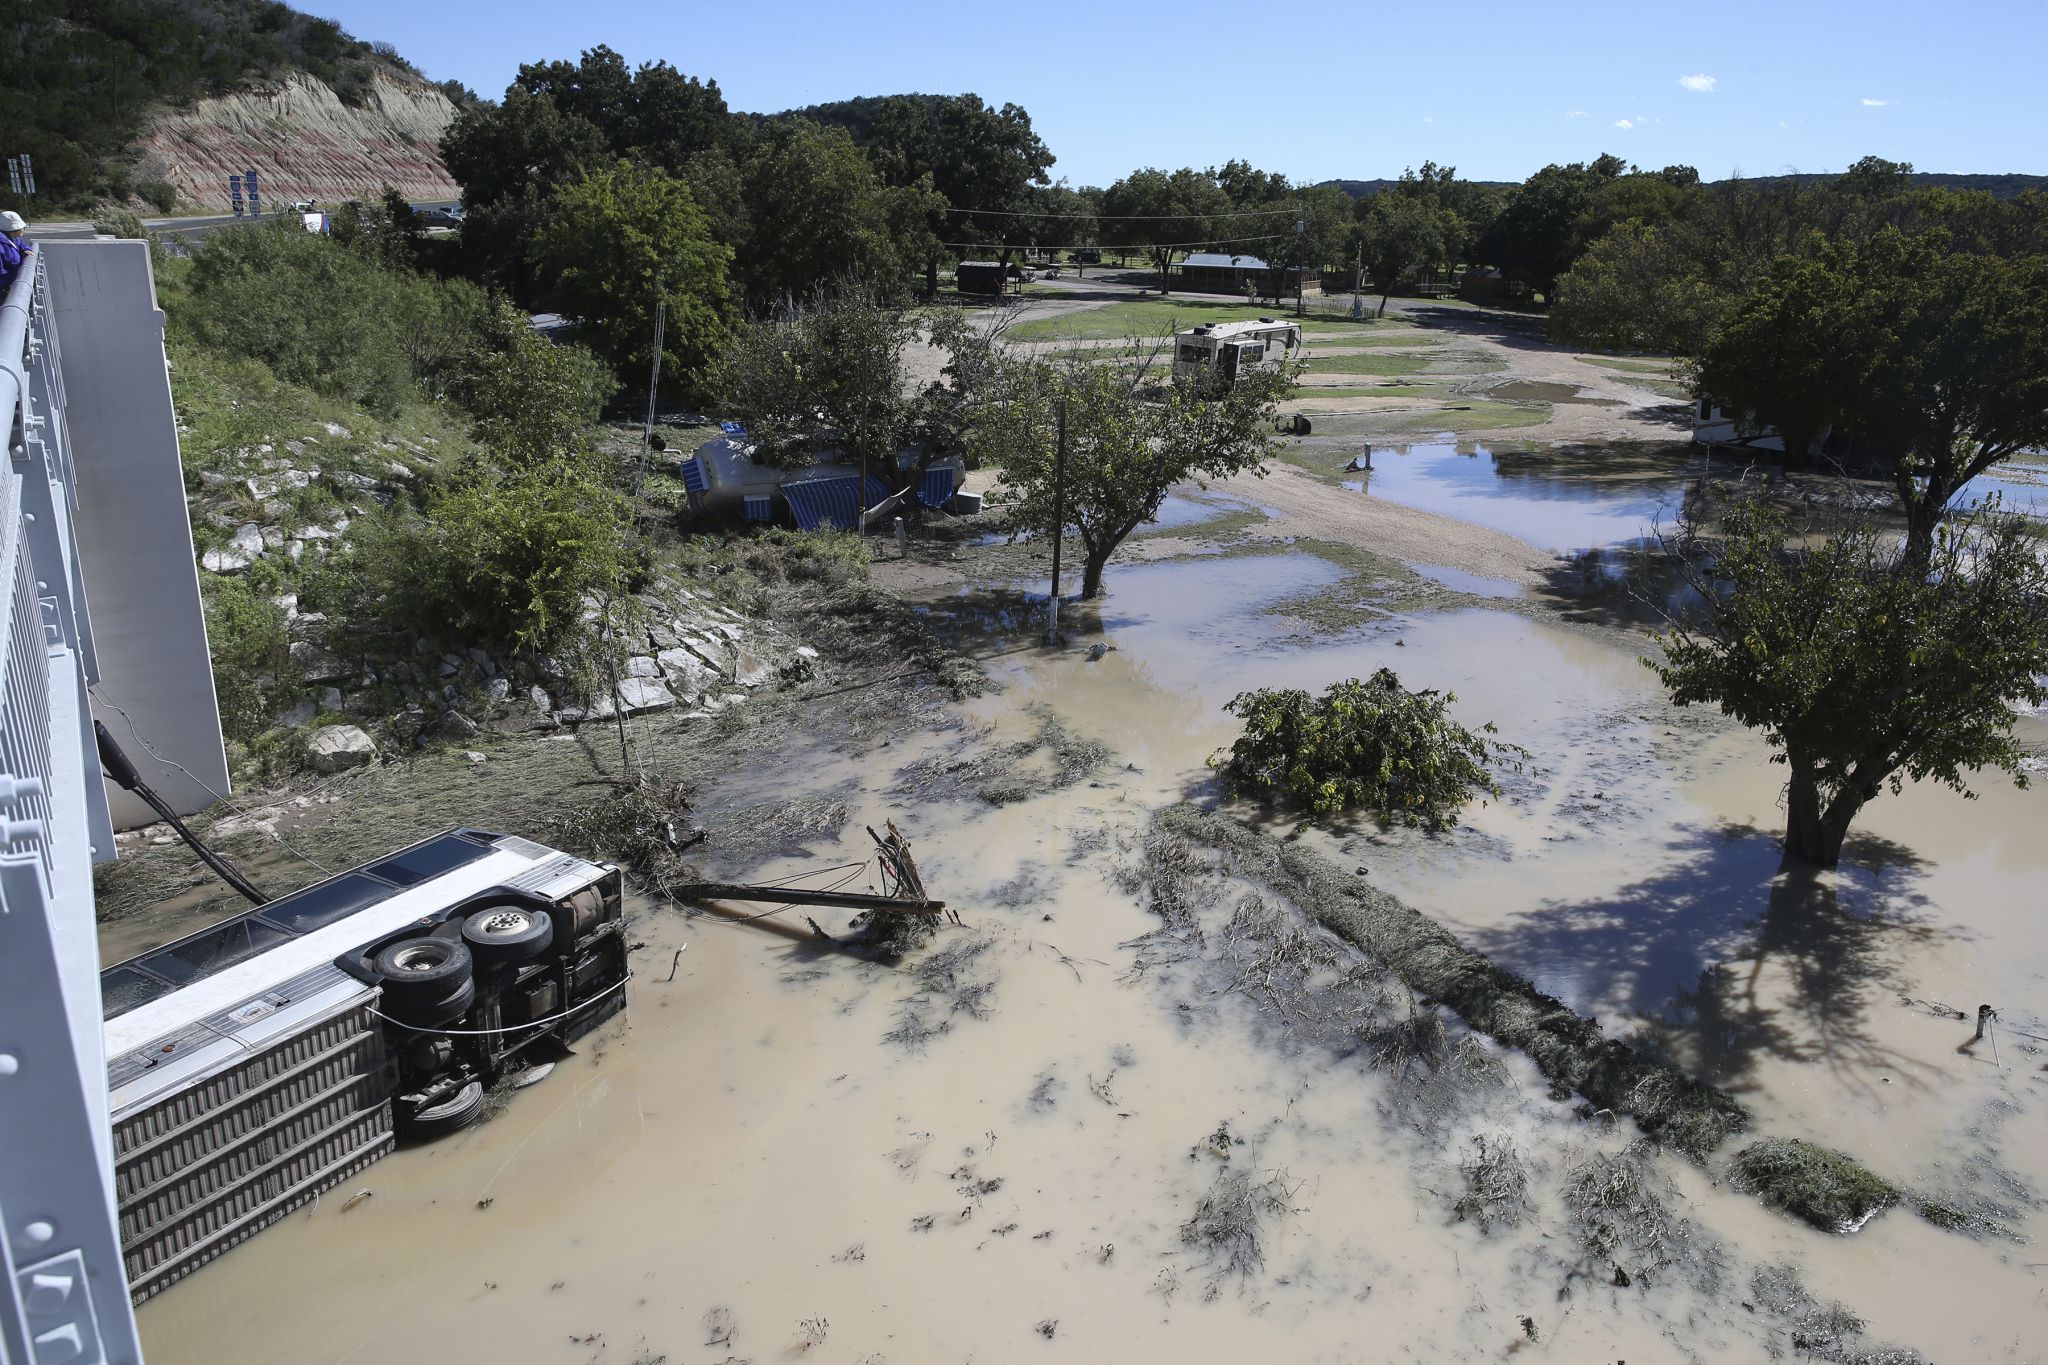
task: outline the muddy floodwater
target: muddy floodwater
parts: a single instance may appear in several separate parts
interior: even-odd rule
[[[999,1361],[1760,1360],[1849,1339],[1951,1361],[2039,1360],[2048,1332],[2039,1199],[2048,1182],[2044,793],[1985,776],[1976,802],[1917,787],[1868,808],[1840,873],[1799,881],[1778,876],[1779,770],[1753,735],[1665,703],[1636,634],[1481,607],[1383,619],[1305,643],[1282,610],[1343,576],[1323,558],[1283,549],[1113,566],[1104,600],[1075,610],[1067,648],[1037,648],[1012,596],[977,588],[932,598],[936,624],[987,644],[996,691],[958,706],[946,726],[763,756],[708,797],[741,805],[829,794],[849,812],[843,830],[716,873],[769,881],[868,857],[867,824],[893,815],[913,837],[928,886],[965,920],[894,966],[843,953],[804,924],[843,929],[842,912],[698,915],[642,902],[630,1012],[481,1127],[386,1160],[140,1310],[152,1361]],[[1473,1078],[1455,1086],[1384,1045],[1338,1044],[1304,1000],[1441,1017],[1367,972],[1354,951],[1233,878],[1215,878],[1169,938],[1145,886],[1151,813],[1179,799],[1217,800],[1206,760],[1235,733],[1221,704],[1251,686],[1320,687],[1379,667],[1458,696],[1454,711],[1530,751],[1493,801],[1451,835],[1274,826],[1445,924],[1476,949],[1743,1101],[1762,1132],[1837,1146],[1909,1189],[1995,1212],[2012,1236],[1968,1237],[1894,1208],[1848,1238],[1810,1230],[1720,1183],[1722,1164],[1632,1152],[1633,1130],[1553,1095],[1530,1063],[1443,1022]],[[1378,452],[1363,496],[1398,499],[1569,551],[1637,538],[1678,490],[1678,480],[1559,483],[1477,451]],[[1590,1172],[1619,1189],[1621,1172],[1658,1207],[1604,1241],[1573,1209]],[[1027,749],[1054,721],[1086,764],[1047,759],[996,793],[973,777],[981,755]],[[2001,1008],[1997,1058],[1947,1011]],[[1190,495],[1162,520],[1197,531],[1214,507]],[[1507,1150],[1520,1183],[1485,1184],[1486,1156]],[[1273,983],[1299,971],[1294,1007]]]

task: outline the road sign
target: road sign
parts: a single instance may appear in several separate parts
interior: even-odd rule
[[[244,210],[243,187],[243,177],[238,174],[231,174],[228,178],[229,191],[233,213],[238,218],[243,216]]]
[[[11,191],[18,196],[23,194],[23,183],[21,175],[19,157],[8,157],[7,162]]]
[[[30,154],[23,153],[20,158],[22,174],[24,182],[25,192],[28,196],[33,196],[37,193]]]
[[[257,172],[253,168],[245,171],[244,176],[249,206],[249,213],[253,216],[260,217],[262,213],[261,198]]]

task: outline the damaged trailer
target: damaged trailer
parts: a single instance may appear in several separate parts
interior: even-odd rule
[[[730,520],[791,525],[806,531],[824,528],[853,529],[913,506],[962,512],[975,510],[959,495],[966,473],[964,461],[956,455],[937,458],[924,465],[914,487],[894,493],[876,474],[867,473],[864,487],[858,463],[831,452],[807,465],[784,469],[755,461],[755,446],[740,432],[731,432],[708,441],[676,468],[699,514]],[[905,450],[897,455],[899,471],[909,471],[925,461],[925,451]]]
[[[620,871],[516,837],[459,827],[109,968],[101,975],[121,1246],[132,1297],[144,1300],[388,1154],[399,1139],[425,1140],[462,1129],[480,1116],[486,1089],[547,1059],[624,1009],[627,974]]]

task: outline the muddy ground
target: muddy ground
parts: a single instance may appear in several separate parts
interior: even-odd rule
[[[1977,803],[1917,788],[1872,806],[1839,875],[1790,880],[1776,869],[1777,773],[1758,741],[1714,716],[1669,708],[1640,659],[1659,590],[1626,546],[1703,475],[1662,423],[1615,407],[1557,404],[1510,449],[1433,439],[1396,446],[1380,417],[1292,444],[1265,479],[1183,491],[1112,566],[1103,600],[1070,611],[1064,647],[1039,643],[1047,548],[945,523],[873,571],[890,604],[786,594],[775,607],[826,655],[822,674],[710,720],[636,720],[627,765],[694,788],[704,869],[729,878],[838,877],[872,851],[864,826],[893,816],[913,837],[927,881],[964,919],[897,963],[842,949],[843,913],[639,903],[630,1015],[480,1128],[385,1160],[351,1183],[368,1201],[323,1200],[140,1310],[152,1360],[893,1361],[1071,1359],[2029,1360],[2048,1334],[2037,1234],[2048,1173],[2039,794],[1987,777]],[[1961,1232],[1892,1209],[1849,1237],[1814,1231],[1728,1186],[1729,1146],[1695,1162],[1551,1082],[1307,912],[1306,896],[1160,814],[1185,802],[1390,895],[1642,1050],[1734,1096],[1764,1133],[1849,1150],[1892,1181],[1973,1215]],[[1291,825],[1220,801],[1204,761],[1233,734],[1221,703],[1253,685],[1320,686],[1382,666],[1458,695],[1457,714],[1531,750],[1530,765],[1452,835]],[[258,802],[228,844],[280,886],[318,876],[261,828],[329,867],[454,821],[510,824],[538,837],[593,837],[572,782],[623,770],[614,731],[497,738],[482,765],[437,752]],[[109,953],[134,952],[225,906],[201,884],[152,909],[153,893],[187,875],[176,849],[147,844],[112,880]],[[1489,382],[1574,383],[1569,356],[1417,318],[1438,347],[1498,347]],[[2002,1008],[1995,1058],[1949,1009]],[[1379,447],[1370,478],[1342,467],[1368,438]]]

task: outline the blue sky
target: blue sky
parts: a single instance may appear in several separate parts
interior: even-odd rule
[[[654,5],[613,0],[441,0],[301,0],[364,39],[389,41],[434,79],[454,78],[495,98],[523,61],[565,57],[604,42],[635,63],[664,58],[688,74],[717,80],[731,108],[766,112],[860,94],[971,92],[1027,107],[1069,184],[1106,184],[1136,166],[1208,166],[1237,156],[1302,181],[1390,176],[1430,158],[1474,179],[1520,179],[1547,162],[1583,160],[1608,150],[1647,167],[1691,163],[1706,176],[1838,170],[1866,153],[1914,163],[1919,170],[2048,173],[2048,123],[2036,95],[2048,32],[2045,0],[1781,0],[1771,3],[1468,3],[1443,8],[1305,2],[1282,5],[1006,5],[761,1]]]

